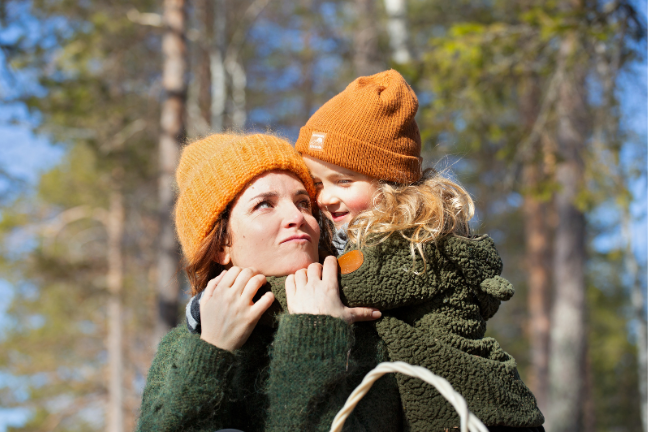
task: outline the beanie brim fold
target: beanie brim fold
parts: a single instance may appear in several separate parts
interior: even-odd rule
[[[296,150],[305,155],[327,162],[376,179],[395,182],[401,184],[407,184],[419,181],[421,174],[422,158],[393,152],[388,148],[366,141],[362,141],[340,132],[334,131],[326,131],[326,136],[322,149],[314,148],[309,145],[313,133],[317,134],[321,132],[312,127],[305,126],[300,129],[300,133],[296,146]],[[410,140],[406,136],[401,140]],[[411,145],[416,146],[417,142]]]

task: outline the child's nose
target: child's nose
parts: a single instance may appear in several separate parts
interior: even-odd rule
[[[339,203],[339,200],[336,195],[330,192],[325,188],[319,192],[317,199],[318,203],[318,205],[323,206],[327,206]]]

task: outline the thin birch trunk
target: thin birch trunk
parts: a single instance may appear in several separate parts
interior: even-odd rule
[[[163,16],[166,28],[162,44],[164,58],[163,75],[162,79],[165,95],[162,107],[161,124],[162,133],[159,144],[160,167],[159,178],[159,204],[160,226],[157,276],[158,316],[156,324],[156,337],[158,341],[173,327],[177,324],[179,285],[177,274],[179,267],[179,252],[174,230],[172,215],[174,199],[174,174],[178,162],[181,143],[184,139],[185,129],[185,102],[187,90],[186,79],[187,67],[185,33],[186,12],[184,0],[165,0]]]
[[[211,0],[196,0],[194,4],[194,15],[189,20],[194,22],[200,36],[195,43],[195,52],[192,56],[190,49],[190,62],[195,62],[195,78],[189,83],[186,104],[186,133],[190,136],[207,136],[211,130],[211,76],[210,53],[213,40],[213,4]],[[186,25],[191,28],[191,23]]]
[[[353,38],[353,45],[354,49],[353,62],[357,75],[362,76],[371,75],[379,72],[385,69],[385,65],[381,58],[378,47],[378,36],[377,19],[374,0],[354,0],[357,23]]]
[[[197,10],[202,31],[201,39],[199,45],[199,51],[198,80],[199,84],[198,103],[203,118],[208,124],[211,120],[211,83],[212,79],[211,75],[210,54],[214,41],[214,7],[212,0],[200,0],[196,2]]]
[[[228,60],[226,63],[226,68],[231,80],[232,90],[232,112],[231,116],[233,128],[240,130],[244,128],[247,119],[246,104],[246,88],[247,82],[246,71],[240,62],[236,60]]]
[[[385,0],[384,2],[388,18],[387,25],[387,29],[391,51],[391,60],[398,64],[402,64],[410,62],[412,57],[408,45],[407,10],[407,5],[406,0]]]
[[[227,90],[225,64],[226,32],[226,9],[224,0],[215,0],[214,23],[214,35],[209,56],[211,75],[211,127],[214,132],[222,132],[225,126],[224,121],[226,106]]]
[[[630,209],[626,208],[623,215],[622,224],[622,230],[625,242],[625,262],[628,274],[632,282],[631,300],[634,314],[637,325],[637,359],[642,423],[644,432],[648,432],[648,338],[646,314],[646,300],[645,293],[640,281],[639,268],[633,249]]]
[[[122,244],[124,232],[124,219],[123,196],[120,191],[113,191],[110,196],[110,206],[106,222],[107,236],[107,258],[108,262],[107,285],[109,295],[107,312],[108,318],[108,337],[107,341],[109,374],[108,397],[108,406],[106,420],[107,432],[124,432],[124,426],[124,385],[122,311],[121,296],[123,280]]]
[[[301,76],[300,93],[302,97],[301,124],[305,124],[308,120],[313,112],[315,103],[314,92],[313,70],[314,64],[314,54],[311,42],[312,37],[311,26],[311,18],[306,18],[303,30],[304,34],[303,39],[303,50],[300,56],[301,66]],[[303,2],[304,9],[309,10],[312,2],[307,0]]]
[[[575,205],[576,198],[583,185],[583,162],[580,156],[584,149],[585,136],[581,116],[585,113],[584,78],[582,71],[571,63],[578,50],[577,35],[572,32],[561,42],[560,59],[561,76],[557,106],[557,136],[558,150],[561,160],[556,166],[556,179],[560,187],[555,200],[558,219],[554,242],[554,276],[555,292],[550,340],[550,356],[549,373],[550,395],[547,416],[547,429],[552,432],[575,432],[581,430],[580,421],[583,404],[583,384],[584,380],[583,361],[586,334],[585,325],[585,216]]]

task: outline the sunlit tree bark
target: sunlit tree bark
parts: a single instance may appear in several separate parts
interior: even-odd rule
[[[637,352],[637,358],[639,382],[639,389],[641,400],[641,415],[644,432],[648,432],[648,341],[646,314],[646,299],[644,290],[641,285],[639,271],[639,266],[633,250],[633,239],[632,235],[630,210],[626,207],[622,221],[622,230],[626,245],[625,258],[626,266],[631,283],[631,298],[634,315],[636,322]]]
[[[407,4],[406,0],[385,0],[384,3],[388,18],[387,25],[387,29],[391,51],[391,58],[395,63],[400,64],[408,63],[412,58],[408,45],[407,10]]]
[[[125,217],[123,203],[123,194],[115,189],[110,196],[110,201],[106,224],[107,234],[107,258],[108,262],[107,285],[109,294],[107,311],[108,315],[108,338],[107,342],[108,354],[109,383],[108,388],[108,406],[106,420],[106,432],[124,432],[124,385],[122,308],[121,295],[123,283],[123,271],[122,244],[124,232]]]
[[[353,36],[353,62],[356,73],[359,76],[371,75],[379,72],[385,69],[385,65],[380,54],[378,44],[378,34],[377,19],[374,0],[354,0],[354,5],[356,14],[357,26]]]
[[[224,0],[217,0],[213,3],[215,9],[213,23],[213,38],[209,56],[211,76],[211,127],[214,132],[219,132],[223,130],[224,126],[224,118],[226,109],[227,91],[225,64],[225,51],[227,30],[226,27],[226,5]]]
[[[524,215],[527,280],[528,288],[527,305],[529,313],[528,328],[530,343],[530,360],[531,364],[529,385],[535,395],[541,410],[546,408],[548,392],[549,337],[550,325],[550,298],[551,276],[550,260],[551,254],[550,247],[551,229],[549,221],[549,203],[538,196],[541,183],[546,180],[544,153],[547,148],[540,143],[545,137],[538,137],[533,144],[534,149],[533,156],[526,163],[523,171],[524,183],[527,192],[524,197],[523,210]],[[525,79],[522,86],[521,103],[521,114],[527,130],[532,130],[538,118],[541,94],[537,78],[529,76]]]
[[[185,132],[185,102],[187,89],[186,78],[187,65],[186,54],[185,29],[186,13],[184,0],[165,0],[163,17],[166,28],[162,43],[164,60],[162,81],[165,92],[161,117],[161,133],[159,145],[160,168],[159,175],[159,206],[160,226],[157,277],[158,313],[156,332],[158,340],[177,323],[179,286],[177,275],[179,268],[179,252],[174,230],[172,215],[174,199],[174,174],[179,156],[180,148]]]
[[[557,143],[560,159],[556,167],[556,180],[560,188],[555,197],[557,221],[554,243],[554,257],[553,261],[555,293],[552,317],[550,348],[549,382],[550,386],[547,420],[548,430],[555,432],[579,431],[583,402],[585,330],[585,218],[583,213],[576,205],[577,196],[584,186],[583,177],[584,170],[582,156],[585,146],[585,137],[583,117],[586,113],[585,88],[585,77],[582,69],[573,61],[579,50],[578,34],[571,32],[566,35],[561,43],[558,66],[560,75],[557,106]]]

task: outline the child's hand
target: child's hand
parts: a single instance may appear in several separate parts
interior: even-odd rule
[[[246,341],[262,315],[274,301],[274,295],[270,292],[265,293],[255,304],[252,300],[259,288],[265,284],[266,280],[264,275],[256,274],[252,269],[232,267],[210,281],[200,301],[201,329],[202,327],[201,339],[224,350],[233,351],[241,347]]]
[[[289,275],[285,281],[288,312],[292,314],[313,314],[328,315],[340,318],[349,323],[360,321],[370,321],[380,318],[381,313],[376,309],[362,307],[348,308],[340,301],[337,273],[337,261],[335,257],[330,256],[325,259],[323,268],[319,263],[310,264],[308,269],[299,270],[293,275]]]

